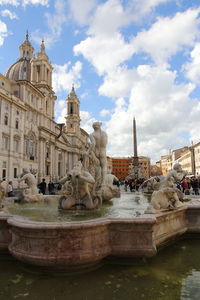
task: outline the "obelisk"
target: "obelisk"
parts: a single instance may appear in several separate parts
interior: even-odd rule
[[[133,144],[134,152],[133,163],[133,167],[137,167],[139,166],[139,162],[137,148],[137,138],[136,125],[136,121],[134,116],[133,121]]]

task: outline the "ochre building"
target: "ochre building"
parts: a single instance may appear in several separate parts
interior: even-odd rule
[[[133,157],[119,157],[113,158],[115,157],[109,157],[109,163],[112,162],[112,174],[114,174],[118,179],[123,180],[128,176],[129,172],[132,167],[133,159]],[[139,165],[141,169],[142,176],[146,179],[150,177],[150,160],[148,157],[140,156],[138,157],[139,161]]]

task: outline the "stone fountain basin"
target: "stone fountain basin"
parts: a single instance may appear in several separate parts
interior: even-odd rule
[[[200,202],[196,201],[198,203],[186,205],[176,210],[153,215],[145,215],[129,219],[122,218],[118,219],[112,218],[98,218],[93,220],[74,222],[42,222],[32,221],[25,218],[2,213],[0,215],[0,253],[8,252],[17,259],[25,263],[40,267],[47,270],[54,270],[61,271],[86,268],[98,263],[108,256],[121,257],[131,257],[135,258],[142,257],[150,257],[156,255],[159,248],[177,239],[184,234],[189,233],[200,233]]]

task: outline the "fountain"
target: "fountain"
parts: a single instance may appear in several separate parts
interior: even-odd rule
[[[59,209],[63,209],[65,210],[78,208],[79,209],[94,209],[100,206],[103,201],[109,201],[115,196],[118,191],[110,184],[109,177],[111,175],[107,174],[107,159],[106,155],[107,135],[101,128],[101,123],[96,121],[93,125],[94,132],[90,136],[90,143],[87,150],[83,155],[83,165],[81,161],[77,162],[74,167],[60,182],[65,184],[63,189],[64,195],[60,199],[59,205]]]
[[[72,170],[61,180],[63,184],[62,195],[46,196],[39,199],[33,176],[26,169],[20,180],[25,180],[28,185],[28,191],[23,193],[24,204],[15,204],[23,212],[28,208],[35,212],[43,205],[43,214],[39,220],[26,216],[22,217],[17,211],[12,211],[13,205],[5,207],[5,211],[0,213],[0,253],[9,253],[17,259],[25,263],[50,271],[60,271],[84,269],[95,265],[109,257],[125,257],[138,258],[155,256],[161,247],[186,234],[200,234],[200,205],[199,201],[180,206],[181,195],[174,186],[174,180],[182,171],[175,168],[163,181],[158,190],[154,192],[149,208],[147,199],[140,193],[124,193],[121,198],[115,198],[117,193],[112,184],[112,176],[106,174],[106,154],[107,134],[101,130],[101,123],[95,121],[93,125],[94,131],[90,136],[90,142],[82,156],[82,160],[77,162]],[[56,218],[52,221],[44,209],[49,201],[52,212],[56,213]],[[108,204],[113,197],[113,207]],[[32,203],[36,194],[37,203]],[[86,217],[82,218],[83,213]]]

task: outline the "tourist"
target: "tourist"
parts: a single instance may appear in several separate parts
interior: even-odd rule
[[[128,184],[127,180],[125,180],[124,184],[124,188],[125,192],[127,192]]]
[[[14,195],[12,181],[9,181],[7,189],[7,193],[8,197],[13,197]]]
[[[46,192],[46,183],[44,178],[43,178],[41,183],[39,185],[40,192],[44,195]]]
[[[54,184],[50,179],[50,182],[48,184],[48,190],[49,194],[53,194],[54,192]]]
[[[195,195],[199,195],[199,183],[197,178],[193,177],[191,181],[191,185]]]
[[[190,182],[189,178],[184,178],[182,182],[181,183],[183,191],[183,193],[186,193],[184,194],[189,195],[190,191],[189,193],[190,187]]]

